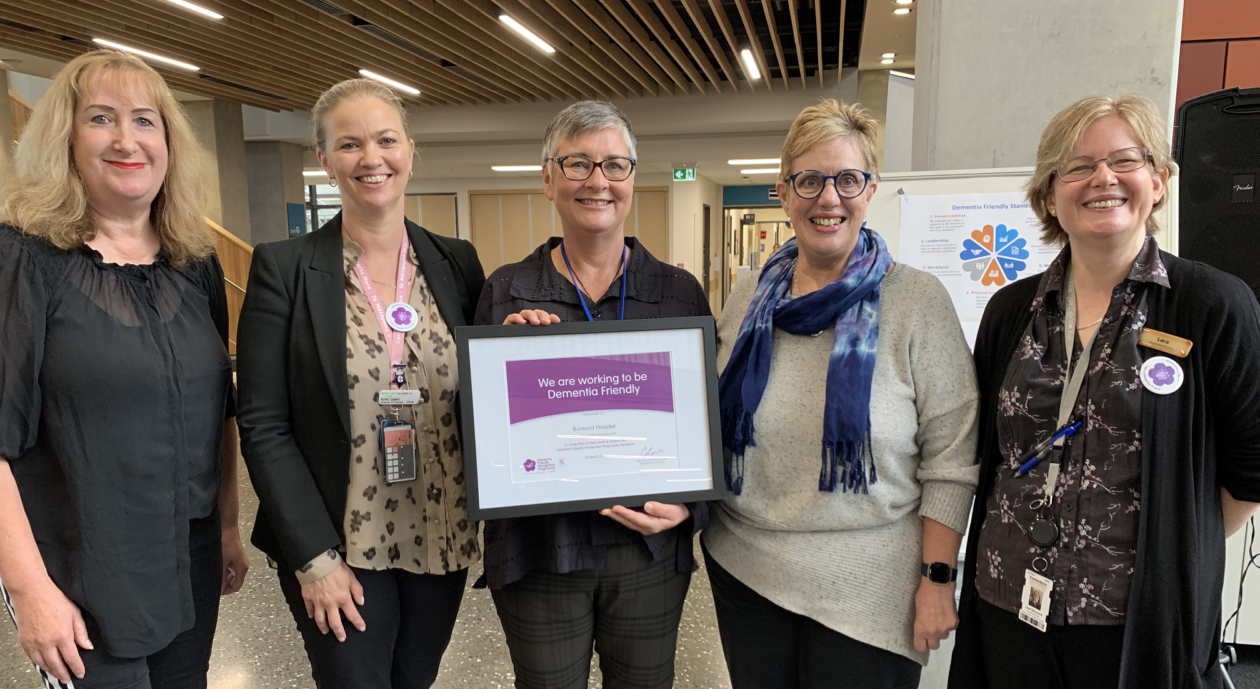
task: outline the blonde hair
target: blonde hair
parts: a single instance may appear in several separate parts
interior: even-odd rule
[[[204,155],[183,110],[160,75],[135,56],[100,49],[75,57],[58,73],[46,94],[36,104],[16,150],[0,216],[28,235],[41,237],[62,250],[76,249],[95,236],[95,224],[87,191],[73,158],[72,146],[75,117],[80,100],[107,77],[124,89],[140,88],[146,91],[163,122],[168,153],[168,168],[161,187],[152,203],[150,221],[168,260],[178,268],[212,254],[215,236],[202,215],[204,180]]]
[[[846,103],[826,98],[817,104],[805,108],[794,121],[784,142],[781,157],[780,180],[785,182],[795,172],[793,168],[796,159],[815,147],[839,139],[849,139],[856,145],[870,174],[878,181],[878,160],[876,143],[878,122],[863,105]]]
[[[356,78],[343,81],[331,87],[322,94],[312,110],[312,136],[318,149],[326,152],[326,120],[329,113],[344,102],[369,97],[377,98],[393,108],[398,114],[402,123],[404,138],[410,140],[409,124],[405,108],[401,98],[390,88],[376,81],[364,78]]]
[[[1145,97],[1133,93],[1117,97],[1098,95],[1085,98],[1060,111],[1050,122],[1043,132],[1039,143],[1034,171],[1025,188],[1027,199],[1042,225],[1041,239],[1045,244],[1064,244],[1067,239],[1067,234],[1057,218],[1049,213],[1046,201],[1053,193],[1054,180],[1057,168],[1067,162],[1091,125],[1106,116],[1118,116],[1131,127],[1140,144],[1150,152],[1156,173],[1176,169],[1172,159],[1164,121],[1155,105]],[[1167,190],[1153,206],[1151,215],[1146,219],[1146,231],[1153,234],[1159,227],[1153,211],[1159,209],[1167,201]]]

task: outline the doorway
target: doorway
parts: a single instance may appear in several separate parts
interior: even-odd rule
[[[711,207],[706,203],[703,207],[703,222],[702,226],[703,240],[703,280],[702,285],[706,299],[710,299],[711,285],[711,257],[710,253],[711,249]]]

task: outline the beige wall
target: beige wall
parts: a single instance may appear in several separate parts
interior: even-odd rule
[[[885,126],[887,118],[888,84],[889,77],[887,70],[867,70],[859,72],[858,87],[858,100],[871,114],[878,122],[876,142],[877,157],[880,171],[884,170],[884,156]]]
[[[207,101],[193,101],[183,103],[197,137],[208,153],[206,164],[211,182],[206,194],[206,215],[242,240],[253,244],[248,200],[249,190],[241,105],[216,99]]]

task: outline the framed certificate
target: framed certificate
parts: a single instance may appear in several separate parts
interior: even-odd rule
[[[462,327],[456,329],[469,516],[475,520],[597,510],[617,505],[633,507],[652,501],[679,503],[722,499],[725,494],[719,425],[714,321],[711,316],[588,323]]]

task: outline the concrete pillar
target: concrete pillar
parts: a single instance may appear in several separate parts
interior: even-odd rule
[[[7,170],[14,148],[15,135],[11,115],[11,103],[9,95],[8,74],[7,70],[0,70],[0,172]]]
[[[183,104],[200,142],[209,154],[207,162],[210,183],[206,196],[206,216],[245,241],[252,243],[248,181],[241,105],[216,99],[203,101],[188,101]]]
[[[252,240],[254,244],[283,240],[289,237],[288,226],[288,204],[304,205],[303,159],[304,147],[297,144],[275,141],[261,141],[245,143],[247,180],[249,188],[249,211],[252,230]]]
[[[879,123],[876,138],[876,148],[879,170],[884,171],[884,155],[887,114],[889,81],[888,70],[880,70],[865,70],[858,73],[858,97],[859,101]]]
[[[1181,24],[1181,0],[1054,0],[918,0],[914,102],[913,169],[932,170],[1032,166],[1041,131],[1055,113],[1078,99],[1095,94],[1117,95],[1134,91],[1151,99],[1172,119]]]

